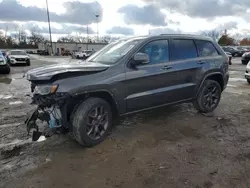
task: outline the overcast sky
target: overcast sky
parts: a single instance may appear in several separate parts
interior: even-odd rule
[[[80,33],[86,33],[88,24],[89,33],[95,34],[97,27],[97,20],[95,15],[99,14],[99,31],[100,35],[109,34],[138,35],[166,33],[198,33],[204,31],[215,29],[219,31],[227,29],[229,33],[240,33],[246,36],[250,35],[250,0],[158,0],[100,0],[96,1],[86,0],[48,0],[52,25],[52,32],[56,35]],[[33,30],[44,34],[48,33],[48,28],[46,10],[46,0],[0,0],[0,29],[6,30],[8,27],[8,33],[14,32],[20,25],[28,31]]]

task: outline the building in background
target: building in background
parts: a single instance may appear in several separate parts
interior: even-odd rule
[[[93,49],[96,51],[100,50],[102,48],[109,43],[82,43],[68,42],[62,43],[64,42],[53,42],[52,45],[53,52],[56,54],[60,55],[67,51],[71,52],[87,50],[91,50]],[[48,43],[39,43],[38,46],[38,50],[44,50],[49,52],[49,54],[51,54],[51,50],[50,45],[51,45],[48,41]]]

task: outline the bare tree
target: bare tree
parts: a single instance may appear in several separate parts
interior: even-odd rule
[[[87,42],[87,37],[82,36],[81,33],[77,32],[73,37],[75,41],[79,43],[83,43]]]
[[[235,41],[236,44],[239,45],[241,40],[243,39],[242,35],[239,33],[237,33],[232,36],[232,37]]]
[[[204,31],[202,34],[202,35],[207,36],[212,38],[213,40],[218,41],[218,40],[220,36],[220,32],[219,32],[216,30],[212,30],[210,31]]]

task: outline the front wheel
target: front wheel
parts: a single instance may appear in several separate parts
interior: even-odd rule
[[[247,81],[250,85],[250,79],[247,79]]]
[[[203,113],[205,113],[212,112],[218,105],[220,101],[221,95],[221,88],[220,84],[216,81],[212,80],[205,80],[196,100],[193,103],[194,107],[199,111]]]
[[[72,134],[71,134],[76,141],[83,146],[90,147],[91,147],[100,143],[107,137],[110,130],[112,126],[112,112],[109,103],[104,100],[100,98],[90,98],[80,104],[75,111],[72,116]]]

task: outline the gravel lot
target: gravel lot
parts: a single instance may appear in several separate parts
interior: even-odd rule
[[[43,57],[33,56],[30,67],[12,67],[12,75],[0,76],[0,109],[1,113],[0,122],[0,187],[80,187],[107,188],[114,187],[118,188],[137,187],[149,188],[153,187],[208,188],[244,188],[250,186],[250,129],[249,125],[250,119],[250,102],[249,98],[250,87],[244,78],[245,66],[240,64],[240,58],[232,59],[233,64],[230,68],[230,77],[229,84],[223,95],[219,106],[212,114],[200,114],[189,104],[162,108],[134,115],[122,119],[114,125],[112,134],[101,144],[91,149],[83,148],[70,139],[69,135],[49,134],[45,142],[31,142],[24,125],[24,121],[34,108],[30,104],[30,84],[22,78],[23,73],[32,68],[59,62],[68,62],[66,58]]]

